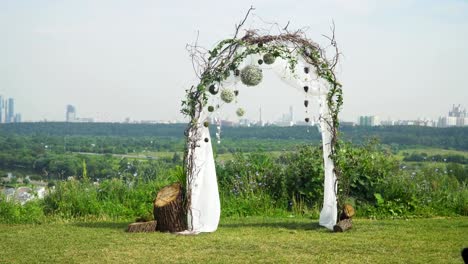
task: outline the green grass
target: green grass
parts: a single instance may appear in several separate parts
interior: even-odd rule
[[[129,233],[123,232],[128,223],[120,222],[86,222],[50,223],[39,225],[0,225],[0,263],[194,263],[423,263],[462,263],[460,255],[461,249],[468,246],[468,217],[452,218],[398,220],[375,220],[355,219],[353,230],[343,233],[331,233],[317,225],[317,221],[303,218],[256,218],[223,219],[217,232],[195,236],[182,236],[160,233]]]

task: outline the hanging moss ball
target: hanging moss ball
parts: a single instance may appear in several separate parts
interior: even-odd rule
[[[304,106],[307,107],[308,107],[309,101],[307,100],[304,101]]]
[[[234,92],[232,90],[228,89],[223,89],[220,96],[223,101],[227,103],[229,103],[233,101],[235,97]]]
[[[310,70],[309,67],[304,67],[304,71],[307,75],[308,74]]]
[[[204,139],[205,142],[209,142],[209,139],[207,138]]]
[[[241,70],[241,79],[242,83],[248,86],[255,86],[259,84],[262,81],[263,75],[262,71],[258,66],[250,65]]]
[[[209,127],[209,123],[210,122],[206,121],[203,123],[204,127]]]
[[[214,111],[214,107],[212,106],[208,106],[208,110],[209,112],[213,112]]]
[[[309,89],[309,87],[307,86],[305,86],[303,87],[305,92],[307,93]]]
[[[239,90],[234,90],[235,97],[236,96],[240,95],[239,94]]]
[[[212,95],[216,95],[219,91],[219,87],[218,89],[217,85],[213,84],[209,86],[209,91]]]
[[[259,65],[263,64],[264,61],[261,59],[259,59],[258,62]]]
[[[309,118],[305,118],[305,122],[309,123],[308,122],[311,120]]]
[[[275,57],[275,56],[269,53],[268,53],[263,56],[263,60],[266,64],[270,65],[274,63],[276,58]]]
[[[263,43],[261,42],[257,44],[259,48],[260,47],[263,47]]]
[[[238,108],[236,112],[237,116],[241,117],[244,116],[245,112],[246,111],[242,108]]]
[[[236,76],[240,76],[240,70],[239,69],[235,69],[234,71],[234,75]]]

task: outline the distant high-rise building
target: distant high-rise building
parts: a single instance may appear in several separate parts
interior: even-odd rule
[[[259,121],[258,125],[263,127],[264,125],[264,123],[262,117],[262,110],[260,106],[259,111]]]
[[[76,108],[72,105],[67,105],[66,114],[66,122],[80,122],[85,123],[94,122],[94,119],[92,118],[84,118],[77,117],[76,110]]]
[[[21,123],[22,119],[21,121],[21,115],[22,114],[18,113],[16,115],[15,113],[14,119],[14,123]]]
[[[0,95],[0,123],[3,123],[4,121],[4,101],[3,96]]]
[[[466,109],[463,109],[460,104],[457,106],[453,105],[451,110],[449,110],[448,116],[444,116],[439,118],[438,125],[440,127],[461,126],[468,126],[468,115]]]
[[[66,116],[66,122],[75,122],[76,120],[76,110],[74,106],[72,105],[67,105]]]
[[[451,111],[449,111],[449,117],[463,117],[463,118],[467,116],[467,114],[466,109],[462,109],[461,105],[455,106],[454,104]]]
[[[383,126],[391,126],[395,125],[395,121],[394,121],[389,118],[386,120],[384,120],[379,123]]]
[[[289,115],[290,113],[290,119],[289,121],[291,122],[291,126],[293,124],[294,120],[294,111],[293,106],[290,106],[289,111],[290,111]]]
[[[6,123],[12,123],[14,120],[14,100],[13,98],[9,98],[7,102],[6,109],[6,120],[5,118]]]
[[[359,125],[362,126],[379,126],[380,124],[379,118],[376,116],[360,116],[359,119]]]

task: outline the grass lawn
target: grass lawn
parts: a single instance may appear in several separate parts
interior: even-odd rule
[[[412,263],[462,263],[460,255],[461,249],[468,246],[468,217],[452,218],[398,220],[376,220],[356,219],[352,230],[345,233],[331,233],[317,225],[317,221],[304,218],[256,218],[223,219],[217,232],[195,236],[184,236],[160,233],[129,233],[123,232],[128,223],[120,222],[88,222],[50,223],[39,225],[10,225],[0,224],[0,263],[250,263]]]

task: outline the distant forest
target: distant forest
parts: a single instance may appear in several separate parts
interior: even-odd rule
[[[109,123],[25,123],[0,125],[0,176],[10,171],[17,173],[40,175],[49,179],[64,179],[68,176],[80,174],[85,160],[91,178],[109,178],[118,177],[118,172],[128,172],[127,168],[129,164],[145,175],[152,175],[155,168],[163,169],[181,163],[185,140],[184,135],[185,124],[131,124]],[[364,144],[375,138],[396,153],[403,149],[420,146],[468,151],[468,128],[437,128],[402,126],[392,127],[342,127],[341,131],[344,139],[356,145]],[[306,144],[320,145],[320,133],[316,127],[223,127],[221,144],[213,144],[215,155],[229,153],[243,153],[296,151],[299,146]],[[405,161],[447,161],[462,164],[468,164],[467,158],[461,155],[441,155],[417,153],[405,156]],[[213,125],[211,134],[214,141],[215,129]]]
[[[39,123],[0,124],[0,136],[6,136],[10,135],[58,137],[71,136],[118,137],[141,137],[164,138],[170,141],[183,142],[186,124],[133,124],[111,123],[76,123],[54,122],[43,122]],[[361,144],[373,138],[378,139],[382,144],[404,146],[422,146],[461,150],[468,151],[468,127],[437,128],[414,126],[380,126],[376,127],[348,126],[343,126],[340,130],[343,139],[357,144]],[[258,140],[272,141],[277,140],[301,143],[305,142],[314,143],[320,142],[320,133],[316,127],[307,127],[303,126],[285,127],[267,126],[269,127],[222,127],[222,138],[229,142],[243,140],[247,142]],[[211,134],[214,139],[215,127],[210,126]]]

